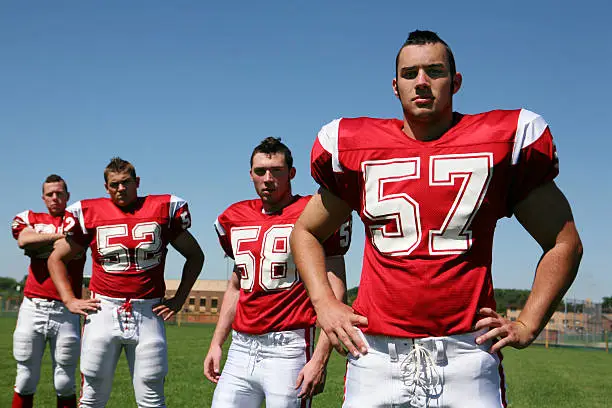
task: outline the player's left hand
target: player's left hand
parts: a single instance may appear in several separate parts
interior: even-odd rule
[[[164,321],[168,320],[176,314],[182,307],[184,302],[179,299],[174,297],[167,299],[162,299],[162,302],[152,307],[153,312],[164,319]]]
[[[305,365],[299,373],[297,379],[295,389],[302,388],[298,394],[298,398],[309,398],[322,392],[324,389],[326,378],[326,364],[318,359],[313,358]]]
[[[498,340],[494,342],[490,350],[492,354],[504,347],[509,346],[519,349],[527,347],[535,338],[533,333],[522,321],[512,321],[503,317],[490,308],[481,308],[478,313],[482,318],[477,321],[474,328],[478,330],[485,328],[490,328],[487,332],[476,338],[476,343],[481,344],[489,340],[493,340],[497,338]]]

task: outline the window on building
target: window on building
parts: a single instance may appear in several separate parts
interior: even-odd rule
[[[212,298],[211,301],[211,310],[214,314],[217,310],[218,304],[218,298]]]
[[[201,297],[200,300],[200,304],[199,302],[200,308],[205,308],[206,304],[206,297]]]
[[[195,297],[190,297],[189,300],[189,305],[195,305]]]

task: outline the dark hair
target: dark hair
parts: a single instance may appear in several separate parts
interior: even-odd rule
[[[450,74],[452,79],[456,73],[456,68],[454,56],[448,44],[439,37],[438,34],[432,31],[424,30],[416,30],[411,32],[406,40],[399,50],[396,56],[395,66],[396,72],[396,80],[398,77],[398,70],[399,56],[401,52],[406,46],[432,44],[439,43],[445,45]]]
[[[42,189],[44,195],[44,184],[48,183],[63,182],[65,192],[68,193],[68,189],[67,184],[64,179],[60,176],[56,174],[52,174],[48,176],[47,177],[43,183]]]
[[[130,176],[134,179],[136,178],[136,174],[135,167],[129,162],[118,157],[113,157],[109,163],[106,167],[104,171],[104,178],[106,183],[108,180],[108,174],[112,172],[115,173],[120,173],[129,172]]]
[[[293,166],[293,159],[292,154],[290,150],[286,145],[281,142],[281,138],[268,137],[261,141],[259,145],[255,147],[253,151],[250,160],[250,164],[252,168],[253,162],[253,157],[258,153],[263,153],[269,155],[279,153],[283,154],[288,168],[291,169]]]

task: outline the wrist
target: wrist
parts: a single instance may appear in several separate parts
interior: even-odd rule
[[[327,290],[323,290],[320,294],[310,294],[311,302],[316,309],[322,308],[330,302],[338,301],[330,287],[325,289]]]

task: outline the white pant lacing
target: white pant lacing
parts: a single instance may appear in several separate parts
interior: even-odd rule
[[[430,352],[427,348],[418,343],[413,340],[413,347],[409,354],[403,359],[400,365],[401,377],[404,384],[410,391],[410,406],[419,407],[428,407],[430,399],[439,396],[442,391],[442,378],[436,367],[436,363],[443,364],[446,359],[443,341],[439,340],[434,341],[435,347],[436,361],[435,363]],[[391,358],[397,360],[398,356],[394,343],[389,344]]]

